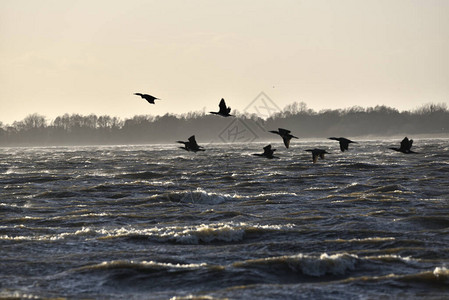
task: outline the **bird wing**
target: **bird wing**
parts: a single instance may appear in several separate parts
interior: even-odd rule
[[[148,94],[144,94],[143,97],[148,100],[150,100],[148,99],[152,100],[159,99],[153,96]]]
[[[199,148],[199,147],[196,141],[195,136],[194,134],[193,136],[189,137],[189,140],[188,138],[191,147],[194,148]]]
[[[400,148],[403,152],[404,151],[410,150],[410,142],[408,138],[406,137],[401,141]]]
[[[195,135],[192,135],[192,136],[188,138],[189,142],[194,143],[196,143]]]
[[[288,135],[291,131],[286,129],[280,128],[278,128],[280,134],[283,135]]]
[[[222,98],[219,104],[220,111],[225,112],[227,109],[227,107],[224,99]]]
[[[272,155],[272,154],[274,150],[271,149],[271,145],[268,145],[263,148],[264,150],[264,155]]]
[[[343,153],[346,150],[348,150],[349,142],[350,141],[346,139],[342,139],[341,141],[340,139],[340,148]]]
[[[283,141],[286,148],[289,148],[290,140],[291,139],[287,137],[283,137]]]

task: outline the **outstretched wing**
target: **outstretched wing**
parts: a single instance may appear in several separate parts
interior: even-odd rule
[[[269,150],[271,153],[271,144],[266,146],[262,149],[264,149],[264,153],[268,152]]]
[[[286,148],[289,148],[289,146],[291,138],[287,137],[284,136],[283,139],[284,144]]]
[[[195,136],[196,135],[191,135],[193,136],[189,137],[189,140],[188,138],[191,147],[194,148],[199,148],[199,147],[196,141]]]
[[[291,131],[286,129],[280,128],[278,128],[280,135],[286,135],[290,134]]]
[[[411,146],[409,139],[406,136],[401,142],[400,147],[401,151],[409,151]]]
[[[340,148],[343,153],[346,150],[348,150],[349,142],[348,140],[344,139],[345,140],[340,140]]]
[[[225,112],[227,109],[227,107],[224,99],[222,98],[219,104],[220,111]]]

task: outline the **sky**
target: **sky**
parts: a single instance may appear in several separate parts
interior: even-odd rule
[[[135,115],[163,115],[167,113],[181,114],[193,111],[217,111],[219,100],[223,97],[231,108],[243,112],[262,92],[280,109],[294,102],[304,102],[313,110],[345,108],[356,106],[369,107],[384,105],[402,110],[412,110],[428,103],[449,103],[449,1],[445,0],[269,0],[206,0],[169,0],[165,1],[139,0],[0,0],[0,122],[10,124],[36,112],[51,120],[66,113],[106,115],[129,118]],[[147,93],[162,99],[153,106],[132,93]]]

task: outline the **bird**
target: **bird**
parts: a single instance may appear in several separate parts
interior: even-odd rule
[[[264,150],[264,152],[260,154],[258,153],[252,155],[256,156],[265,157],[269,159],[278,158],[280,158],[273,155],[276,150],[271,148],[271,143],[263,148]]]
[[[343,153],[346,150],[348,150],[348,147],[350,143],[358,143],[343,137],[338,138],[334,137],[331,137],[327,139],[329,139],[339,141],[340,148]]]
[[[280,128],[278,128],[278,131],[269,131],[269,132],[280,135],[282,137],[284,144],[286,148],[289,148],[289,146],[291,138],[295,138],[297,139],[299,138],[290,134],[291,131],[286,129]]]
[[[222,98],[219,104],[219,111],[217,112],[211,112],[209,113],[219,115],[225,117],[233,116],[230,114],[231,108],[232,107],[227,107],[224,99]]]
[[[316,149],[308,149],[304,151],[308,151],[312,153],[313,163],[316,163],[319,156],[322,159],[324,159],[324,155],[330,153],[323,149],[319,149],[315,148]]]
[[[400,148],[395,148],[393,147],[389,148],[389,149],[404,153],[407,154],[416,153],[418,153],[410,150],[412,146],[413,142],[413,140],[412,139],[408,139],[408,137],[406,137],[401,141]]]
[[[138,95],[139,96],[147,101],[151,104],[155,104],[154,100],[162,100],[158,98],[148,94],[136,93],[134,93],[134,95]]]
[[[182,141],[178,141],[176,142],[184,144],[184,147],[179,147],[187,151],[191,151],[195,152],[200,151],[204,151],[206,150],[202,148],[204,147],[198,145],[195,138],[195,135],[192,135],[188,140],[187,142]]]

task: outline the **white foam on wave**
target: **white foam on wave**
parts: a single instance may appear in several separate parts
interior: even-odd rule
[[[326,275],[324,274],[340,275],[344,274],[348,270],[355,270],[355,265],[358,259],[358,256],[350,254],[345,253],[329,255],[326,253],[322,253],[319,257],[300,254],[295,256],[290,257],[288,260],[288,265],[294,270],[300,270],[303,274],[316,277]]]
[[[445,267],[436,267],[433,272],[434,275],[439,278],[441,277],[445,278],[449,278],[449,269],[448,269]]]
[[[309,255],[300,253],[296,255],[290,256],[272,257],[263,259],[251,260],[234,264],[235,266],[239,266],[266,265],[274,265],[278,264],[283,265],[287,265],[289,269],[297,273],[301,273],[308,276],[319,277],[327,274],[334,275],[343,275],[349,270],[354,270],[359,257],[356,255],[345,253],[341,253],[330,255],[326,253],[319,255]]]
[[[357,242],[361,243],[368,242],[376,242],[393,241],[397,239],[393,237],[369,237],[367,238],[361,238],[345,239],[327,240],[325,241],[330,242]]]
[[[116,260],[112,261],[105,261],[99,264],[93,266],[89,266],[89,268],[97,268],[102,269],[114,267],[138,267],[142,268],[161,269],[196,269],[203,268],[209,266],[205,263],[193,264],[182,264],[164,263],[153,261],[136,261],[132,260],[128,261],[124,260]]]
[[[228,222],[226,223],[203,224],[192,226],[177,226],[145,228],[130,228],[102,229],[96,232],[100,234],[109,237],[144,236],[152,237],[184,244],[191,244],[208,243],[217,241],[226,242],[242,241],[246,233],[257,231],[274,231],[287,230],[293,227],[293,225],[265,225],[241,223]]]
[[[168,199],[177,201],[182,203],[201,204],[210,204],[212,205],[224,203],[227,201],[235,199],[241,197],[235,193],[234,195],[217,193],[213,192],[208,192],[201,188],[197,188],[196,190],[188,190],[176,192],[171,192],[165,195]],[[157,195],[153,197],[160,197],[160,195]]]
[[[32,235],[17,235],[19,236],[1,235],[0,240],[16,240],[37,241],[55,241],[64,239],[68,237],[78,236],[89,237],[93,237],[97,235],[96,230],[88,227],[82,227],[81,229],[74,232],[65,232],[54,234]]]

